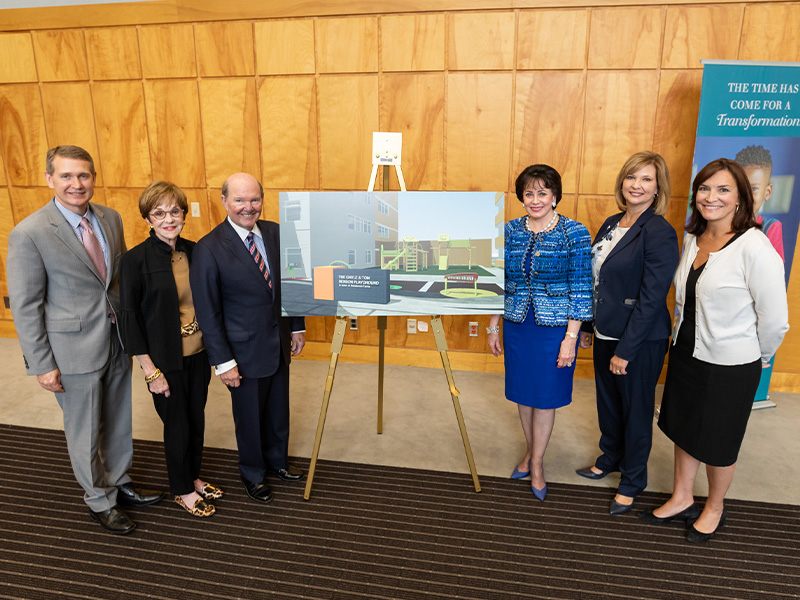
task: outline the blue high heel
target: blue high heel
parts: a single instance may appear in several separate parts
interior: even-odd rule
[[[538,500],[543,501],[545,500],[547,493],[547,484],[541,489],[535,488],[532,484],[531,489],[533,494]]]
[[[510,478],[514,480],[521,479],[526,477],[530,475],[530,470],[526,472],[519,471],[518,466],[515,466]]]

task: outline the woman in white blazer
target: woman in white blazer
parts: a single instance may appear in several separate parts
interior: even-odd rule
[[[783,263],[755,220],[751,187],[744,171],[736,162],[719,158],[704,167],[693,181],[691,206],[692,214],[688,223],[683,255],[675,276],[677,316],[674,323],[668,372],[658,425],[675,444],[674,490],[670,500],[654,510],[640,513],[639,517],[649,524],[661,524],[676,520],[688,522],[686,539],[691,542],[708,542],[725,523],[724,498],[731,484],[739,451],[760,377],[761,368],[776,351],[789,327]],[[709,484],[709,495],[702,512],[693,500],[693,486],[701,463],[705,463]]]

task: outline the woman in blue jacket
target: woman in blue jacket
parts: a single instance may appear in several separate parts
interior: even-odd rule
[[[594,284],[594,322],[584,324],[581,334],[581,347],[590,348],[594,336],[594,361],[601,454],[592,466],[577,470],[578,475],[592,479],[601,479],[611,472],[620,470],[621,478],[616,495],[610,506],[610,514],[624,514],[631,510],[634,499],[647,486],[647,464],[652,442],[652,425],[657,381],[663,365],[671,330],[671,321],[666,299],[679,257],[676,231],[664,218],[670,194],[669,172],[663,158],[654,152],[638,152],[628,159],[617,176],[615,191],[616,202],[621,211],[607,219],[598,232],[592,248],[592,260]]]
[[[531,475],[532,494],[542,501],[548,492],[543,471],[543,459],[554,424],[555,409],[570,404],[578,335],[582,321],[591,320],[591,286],[590,235],[583,225],[557,213],[555,209],[562,196],[561,176],[550,166],[538,164],[527,167],[518,177],[515,184],[517,198],[522,202],[526,215],[505,225],[505,295],[504,326],[505,348],[505,392],[507,399],[518,404],[520,419],[527,443],[526,453],[514,469],[511,478],[518,479]],[[502,352],[499,330],[499,315],[494,315],[488,329],[488,343],[493,354],[498,357]]]

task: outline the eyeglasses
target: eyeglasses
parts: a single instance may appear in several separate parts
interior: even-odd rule
[[[184,216],[184,211],[181,209],[176,207],[167,212],[160,209],[155,210],[149,213],[149,216],[156,220],[162,220],[166,218],[167,214],[171,215],[174,218],[180,218]]]

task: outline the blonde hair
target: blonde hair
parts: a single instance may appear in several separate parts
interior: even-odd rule
[[[653,165],[656,171],[657,197],[653,204],[653,209],[656,215],[663,215],[666,211],[671,192],[671,186],[668,168],[664,159],[661,155],[648,151],[640,151],[629,157],[620,170],[615,182],[615,198],[618,208],[623,211],[627,210],[626,202],[622,194],[622,185],[626,177],[649,165]]]

